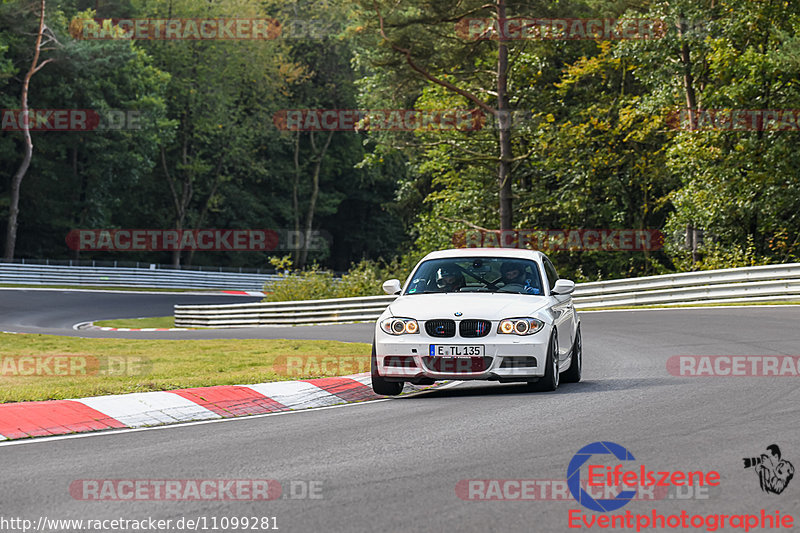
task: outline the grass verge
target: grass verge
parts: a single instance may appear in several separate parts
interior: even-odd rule
[[[336,376],[368,371],[371,346],[367,344],[304,340],[179,340],[96,339],[24,334],[0,334],[0,403],[41,400],[77,398],[100,395],[166,390],[193,387],[242,384]]]
[[[128,319],[120,319],[96,321],[95,320],[94,325],[102,327],[127,328],[174,328],[174,316],[168,316],[166,317],[159,317]]]

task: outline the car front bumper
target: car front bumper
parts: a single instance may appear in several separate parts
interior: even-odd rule
[[[454,379],[469,380],[524,381],[544,376],[549,336],[545,328],[533,335],[524,336],[491,334],[481,338],[436,338],[428,336],[423,332],[413,335],[392,336],[380,331],[376,332],[376,360],[379,376],[392,379],[413,380],[427,378],[438,380]],[[452,357],[430,356],[430,345],[461,346],[471,346],[480,345],[484,347],[484,357]]]

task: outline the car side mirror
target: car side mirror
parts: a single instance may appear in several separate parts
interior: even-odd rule
[[[554,288],[551,290],[551,294],[556,295],[567,295],[573,293],[575,288],[575,284],[573,281],[565,279],[560,279],[556,281]]]
[[[382,287],[385,293],[389,295],[399,295],[402,289],[399,279],[391,279],[383,283]]]

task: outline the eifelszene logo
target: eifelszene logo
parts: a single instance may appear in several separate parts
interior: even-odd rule
[[[593,511],[604,513],[619,509],[635,498],[639,487],[656,487],[719,486],[721,475],[715,471],[686,471],[678,470],[654,471],[641,464],[625,471],[623,464],[618,464],[612,467],[599,464],[597,459],[590,461],[595,455],[611,455],[621,462],[635,461],[633,454],[621,445],[606,440],[592,443],[580,449],[573,457],[568,465],[567,484],[572,497],[583,506]],[[603,487],[628,489],[619,491],[614,498],[595,499],[581,484],[581,468],[587,466],[586,487]]]
[[[573,457],[568,466],[567,479],[569,491],[578,503],[594,511],[603,512],[611,511],[621,508],[637,495],[635,490],[620,491],[614,499],[595,499],[581,487],[580,468],[595,454],[613,454],[619,461],[631,461],[635,460],[634,456],[625,448],[615,443],[605,441],[603,442],[595,442],[581,448]],[[591,472],[588,477],[592,478]]]
[[[783,459],[778,444],[771,444],[765,448],[769,452],[758,457],[744,458],[744,469],[753,468],[758,476],[762,491],[773,494],[781,494],[785,489],[793,477],[794,473],[794,467],[790,462]]]

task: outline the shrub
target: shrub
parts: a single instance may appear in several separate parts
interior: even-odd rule
[[[372,261],[364,260],[352,266],[350,270],[340,278],[336,278],[331,271],[321,270],[316,264],[304,271],[291,271],[291,260],[287,257],[270,260],[279,272],[279,279],[266,284],[264,290],[269,293],[265,300],[269,302],[307,300],[371,296],[383,295],[382,286],[383,282],[394,277],[402,277],[397,273],[400,269],[396,262],[389,265],[382,265]]]

